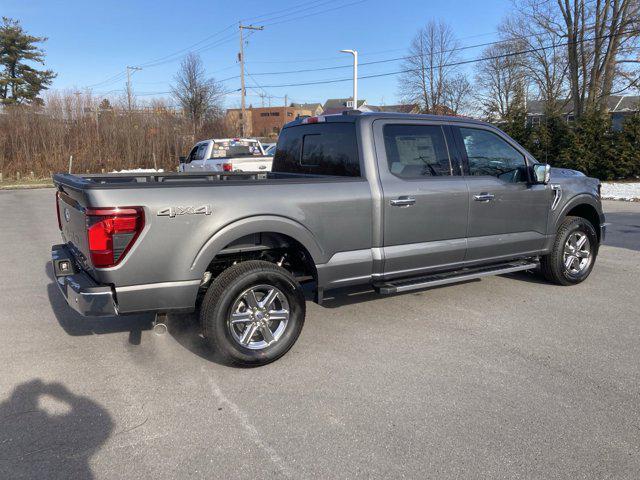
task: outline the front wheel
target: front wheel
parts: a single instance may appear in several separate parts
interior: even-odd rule
[[[574,285],[582,282],[589,276],[594,265],[598,250],[598,240],[596,232],[592,224],[584,218],[568,216],[559,227],[554,244],[552,252],[541,259],[541,265],[542,273],[548,281],[562,285]]]
[[[258,366],[272,362],[284,355],[294,344],[301,332],[305,317],[305,299],[301,286],[287,270],[266,261],[247,261],[234,265],[223,272],[213,283],[205,295],[201,309],[200,316],[203,332],[210,345],[221,352],[224,357],[236,364],[247,366]]]

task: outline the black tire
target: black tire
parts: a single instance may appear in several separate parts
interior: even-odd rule
[[[550,282],[557,284],[566,286],[578,284],[585,280],[589,275],[593,269],[598,251],[598,239],[594,226],[587,220],[581,217],[568,216],[563,220],[558,229],[552,251],[547,255],[541,258],[541,271],[544,277]],[[578,272],[573,272],[565,266],[565,246],[569,238],[576,233],[585,234],[588,238],[590,250],[590,260],[586,266]]]
[[[288,271],[274,264],[263,261],[245,261],[230,267],[217,277],[208,290],[204,297],[200,311],[200,319],[204,335],[211,347],[221,353],[224,358],[236,365],[249,366],[258,366],[267,364],[280,358],[293,346],[300,334],[304,324],[306,307],[304,294],[301,286]],[[252,288],[264,285],[275,287],[287,299],[289,316],[287,322],[278,339],[264,348],[254,349],[242,345],[238,339],[234,338],[234,332],[239,333],[231,325],[232,310],[242,293]],[[249,339],[256,337],[266,339],[258,329]],[[249,328],[250,323],[245,323],[236,328]],[[275,301],[281,302],[280,295]]]

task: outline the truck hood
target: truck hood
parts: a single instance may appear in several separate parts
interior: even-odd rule
[[[599,197],[599,190],[600,180],[596,178],[592,178],[579,171],[570,169],[551,167],[550,184],[560,184],[568,196],[577,195],[583,193],[587,193],[596,197]]]
[[[585,177],[585,174],[579,171],[570,169],[553,167],[551,169],[551,180],[553,181],[563,177]]]

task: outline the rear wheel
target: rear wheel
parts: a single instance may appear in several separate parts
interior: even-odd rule
[[[569,216],[563,221],[558,230],[552,252],[541,259],[542,272],[548,281],[562,285],[573,285],[584,281],[590,274],[596,258],[598,249],[598,239],[593,225],[587,220],[581,217],[575,217]]]
[[[200,317],[204,334],[210,345],[221,352],[227,359],[234,363],[247,366],[255,366],[267,364],[281,357],[293,346],[303,327],[305,315],[305,299],[301,286],[287,270],[265,261],[246,261],[233,266],[224,271],[213,283],[205,295],[200,313]]]

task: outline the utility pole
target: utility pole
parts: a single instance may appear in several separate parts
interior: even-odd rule
[[[246,120],[246,110],[245,99],[246,93],[244,75],[244,51],[243,30],[263,30],[264,26],[255,26],[251,25],[243,26],[240,21],[239,26],[240,52],[239,52],[241,87],[241,136],[245,138],[247,129]]]
[[[345,49],[347,50],[340,50],[340,52],[345,53],[349,53],[353,55],[353,109],[356,110],[358,109],[357,100],[357,91],[358,69],[357,71],[358,65],[358,52],[355,50],[351,50]]]
[[[138,71],[143,69],[140,67],[131,66],[127,66],[126,68],[127,72],[127,91],[128,109],[130,113],[132,106],[132,98],[131,77],[131,71]]]

